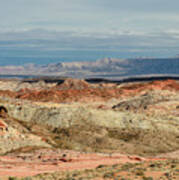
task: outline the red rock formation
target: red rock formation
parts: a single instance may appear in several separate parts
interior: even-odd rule
[[[145,92],[151,90],[163,90],[178,91],[179,89],[179,83],[173,80],[159,81],[155,81],[147,83],[142,83],[126,85],[120,88],[115,87],[117,86],[104,87],[98,86],[100,87],[93,87],[86,82],[82,80],[67,79],[63,84],[57,86],[47,90],[41,90],[23,89],[17,92],[5,91],[0,91],[0,96],[6,96],[13,97],[21,99],[26,99],[36,101],[50,102],[48,101],[57,102],[74,102],[78,101],[83,102],[91,101],[106,100],[113,98],[120,98],[126,96],[132,96],[139,95],[139,93]]]
[[[63,83],[58,86],[59,89],[65,89],[63,90],[68,89],[83,89],[90,88],[90,84],[84,80],[77,79],[73,79],[69,78],[70,79],[66,79]]]
[[[0,122],[0,134],[4,133],[4,132],[7,128],[7,126],[1,119]]]

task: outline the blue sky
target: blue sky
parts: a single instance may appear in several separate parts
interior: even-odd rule
[[[33,56],[33,51],[39,51],[39,55],[46,56],[44,52],[48,52],[53,55],[53,52],[62,51],[100,51],[119,52],[118,55],[129,52],[130,56],[141,56],[157,54],[165,56],[175,55],[179,53],[179,13],[178,9],[179,5],[179,0],[112,0],[0,0],[0,58],[2,54],[18,56],[18,52],[25,52],[23,55],[28,57]]]

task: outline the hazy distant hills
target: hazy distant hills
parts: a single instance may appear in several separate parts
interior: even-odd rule
[[[48,76],[52,75],[59,76],[69,76],[85,78],[92,77],[114,77],[112,78],[124,76],[148,75],[154,74],[161,75],[167,74],[175,75],[179,75],[179,58],[178,57],[174,58],[164,58],[159,59],[149,58],[127,59],[107,58],[95,61],[77,62],[61,62],[52,64],[42,65],[29,64],[22,66],[0,66],[0,74],[6,74],[27,75],[44,75]]]

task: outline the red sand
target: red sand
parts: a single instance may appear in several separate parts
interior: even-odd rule
[[[43,173],[59,171],[66,171],[87,169],[91,169],[95,168],[100,165],[112,165],[118,163],[126,163],[128,162],[133,163],[145,161],[159,160],[161,158],[153,159],[149,159],[143,158],[136,156],[130,156],[119,154],[108,155],[106,154],[82,153],[71,151],[66,151],[65,155],[67,156],[63,157],[64,153],[51,152],[47,152],[45,153],[47,154],[38,156],[39,152],[34,154],[31,154],[31,156],[20,156],[14,155],[4,156],[0,156],[0,177],[11,176],[24,177],[28,176],[32,176]]]

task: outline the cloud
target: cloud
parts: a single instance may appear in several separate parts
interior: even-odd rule
[[[152,32],[148,33],[131,31],[113,31],[113,30],[106,32],[101,33],[99,32],[88,32],[82,31],[84,32],[70,31],[54,31],[39,29],[33,29],[31,30],[22,31],[2,32],[0,34],[0,47],[13,48],[38,48],[42,50],[47,49],[51,50],[64,49],[72,49],[81,50],[85,49],[92,50],[115,50],[127,48],[128,49],[132,48],[133,49],[139,48],[143,49],[148,48],[177,48],[178,46],[179,31],[175,30],[171,30],[160,32]]]
[[[149,51],[166,51],[166,55],[173,47],[177,52],[179,35],[179,13],[178,9],[179,5],[179,0],[174,0],[170,1],[166,0],[109,0],[105,0],[101,1],[97,0],[18,0],[0,0],[1,5],[0,8],[0,49],[5,49],[9,50],[14,49],[20,50],[29,49],[38,49],[44,51],[55,51],[63,49],[67,50],[71,49],[76,50],[101,50],[138,52]]]
[[[27,29],[35,28],[39,28],[64,29],[78,28],[82,29],[84,28],[90,30],[94,28],[102,29],[111,28],[117,28],[133,30],[140,29],[145,31],[149,30],[150,31],[157,28],[166,28],[171,27],[178,28],[179,26],[178,20],[179,12],[178,13],[179,1],[177,0],[172,0],[172,2],[167,0],[124,0],[105,0],[101,1],[93,0],[67,0],[69,1],[61,0],[5,0],[7,1],[1,0],[0,13],[0,19],[1,23],[0,27],[7,28],[29,28]]]

